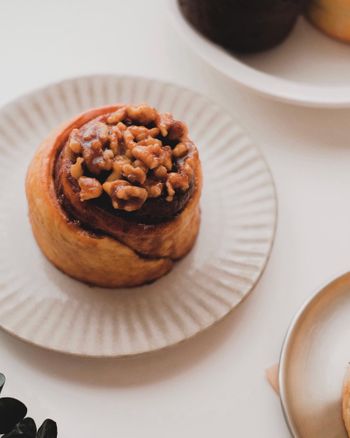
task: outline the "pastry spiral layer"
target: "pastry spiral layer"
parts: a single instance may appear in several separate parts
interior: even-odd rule
[[[350,369],[348,366],[345,376],[342,393],[342,415],[345,426],[349,437],[350,437]]]
[[[91,284],[107,287],[135,286],[154,280],[170,270],[174,261],[184,256],[192,247],[198,232],[200,219],[199,202],[202,181],[200,163],[197,149],[188,136],[187,128],[182,122],[174,120],[170,113],[161,114],[148,105],[130,106],[122,104],[90,110],[76,117],[48,137],[39,148],[29,168],[26,183],[30,219],[37,242],[48,259],[60,269],[71,276]]]
[[[306,5],[306,15],[315,26],[326,34],[331,37],[350,44],[350,4],[349,0],[310,0]]]

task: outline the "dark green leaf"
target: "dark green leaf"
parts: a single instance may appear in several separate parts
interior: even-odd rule
[[[37,431],[35,423],[33,419],[29,417],[27,417],[18,423],[12,431],[2,437],[3,438],[36,438],[36,433]]]
[[[54,421],[50,419],[46,419],[41,426],[38,431],[37,438],[57,438],[58,433],[57,430],[57,425]]]
[[[1,373],[0,374],[0,394],[2,390],[6,380],[5,376]]]
[[[16,399],[12,398],[0,398],[0,433],[7,433],[11,431],[16,425],[19,422],[24,418],[27,412],[27,408],[23,403]]]

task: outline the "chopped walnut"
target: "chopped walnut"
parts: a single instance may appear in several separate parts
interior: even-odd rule
[[[127,108],[123,107],[119,109],[118,109],[107,118],[107,123],[110,124],[116,124],[119,122],[120,122],[126,118],[126,109]]]
[[[168,135],[168,131],[170,127],[173,123],[174,121],[173,116],[169,113],[163,113],[165,114],[160,114],[157,118],[156,122],[156,126],[159,128],[160,132],[162,135],[164,137]]]
[[[113,163],[113,170],[106,180],[108,182],[116,180],[121,178],[123,171],[123,167],[128,164],[130,164],[130,159],[125,156],[120,156],[116,157]]]
[[[141,168],[146,174],[148,171],[148,167],[141,161],[137,159],[131,164],[135,167]]]
[[[136,182],[140,184],[144,183],[146,179],[146,175],[145,171],[141,168],[139,167],[135,167],[130,164],[125,164],[122,169],[122,175],[126,178],[131,182]]]
[[[88,123],[83,131],[83,136],[84,140],[98,139],[102,142],[106,141],[108,138],[108,126],[104,123],[95,121],[94,123],[92,122]]]
[[[172,157],[172,151],[170,147],[168,146],[166,146],[162,148],[161,156],[160,160],[161,164],[165,166],[165,168],[170,172],[173,166]]]
[[[86,165],[90,172],[95,173],[93,174],[99,175],[101,171],[106,170],[111,170],[113,163],[111,158],[104,156],[104,152],[101,147],[99,148],[90,146],[90,148],[83,148],[83,156]]]
[[[124,123],[120,122],[116,124],[118,125],[114,125],[110,127],[110,132],[111,134],[115,134],[117,136],[118,140],[121,140],[123,137],[123,133],[127,128],[127,127]]]
[[[185,162],[183,168],[183,173],[187,175],[189,179],[193,176],[194,170],[193,172],[192,161],[191,164],[189,162]]]
[[[138,106],[131,106],[127,108],[127,115],[131,120],[139,122],[140,124],[147,125],[155,121],[157,116],[157,113],[155,109],[145,104],[142,104]]]
[[[117,123],[116,127],[121,133],[127,129],[127,127],[124,123],[120,122],[118,123]]]
[[[143,126],[137,126],[133,125],[128,128],[128,129],[132,134],[134,136],[135,140],[139,142],[139,141],[144,140],[149,137],[153,138],[157,136],[160,132],[158,128],[156,127],[149,129]]]
[[[160,133],[160,132],[159,128],[155,127],[148,130],[148,135],[151,137],[155,137],[159,135]]]
[[[132,133],[129,129],[127,129],[123,132],[123,136],[124,142],[127,148],[132,149],[136,146],[136,142],[134,141],[134,137]]]
[[[174,157],[179,158],[180,158],[186,155],[188,151],[188,148],[186,144],[179,142],[172,151]]]
[[[168,195],[166,199],[169,203],[170,202],[172,201],[175,194],[175,189],[179,189],[183,191],[186,191],[189,187],[189,180],[188,176],[184,174],[177,173],[171,172],[173,173],[169,173],[166,184]]]
[[[179,140],[184,137],[183,136],[187,135],[187,128],[185,124],[179,121],[174,120],[172,124],[169,128],[168,136],[169,140]]]
[[[118,155],[118,154],[122,153],[124,145],[123,144],[123,139],[124,141],[123,135],[124,131],[128,128],[122,122],[118,122],[116,126],[112,126],[111,131],[109,135],[109,146],[112,151],[113,151],[114,155]]]
[[[111,133],[109,137],[110,141],[109,146],[112,151],[114,155],[116,155],[118,154],[120,149],[119,148],[119,139],[117,134],[113,132],[114,133]]]
[[[102,193],[102,186],[98,180],[94,178],[91,178],[83,176],[79,178],[78,183],[80,187],[81,191],[80,192],[80,199],[81,201],[85,201],[91,199],[98,198]]]
[[[124,180],[118,180],[111,182],[107,182],[103,184],[103,189],[108,193],[112,200],[112,204],[114,208],[121,209],[131,212],[139,209],[143,205],[147,198],[147,192],[145,188],[137,187],[132,185]]]
[[[162,141],[156,138],[150,137],[148,137],[142,140],[138,141],[138,145],[145,146],[157,145],[160,147],[164,146],[163,145]]]
[[[80,138],[80,133],[78,129],[73,129],[69,137],[68,144],[69,148],[76,154],[78,154],[81,152],[82,148]]]
[[[132,155],[137,159],[143,162],[149,169],[153,169],[161,164],[160,161],[160,156],[162,151],[160,146],[156,144],[149,146],[135,146],[132,151]]]
[[[166,177],[167,175],[167,168],[165,166],[161,165],[154,169],[153,168],[153,172],[154,176],[160,179],[162,179]]]
[[[71,165],[70,172],[72,177],[78,180],[83,174],[83,169],[82,164],[84,161],[85,160],[81,157],[78,157],[75,163],[76,164]]]
[[[107,149],[103,151],[103,157],[105,161],[106,159],[106,161],[110,159],[113,159],[114,158],[114,154],[112,150],[108,149]]]
[[[156,198],[160,196],[162,192],[163,188],[163,183],[161,182],[147,179],[144,185],[146,190],[147,190],[148,196],[150,198]]]
[[[172,201],[178,190],[184,192],[189,189],[193,174],[192,147],[187,135],[187,128],[182,122],[175,120],[170,113],[160,114],[152,107],[144,104],[136,106],[122,106],[112,113],[99,116],[85,124],[79,129],[73,129],[66,144],[71,151],[78,156],[70,168],[71,175],[78,180],[80,188],[80,199],[83,201],[101,196],[104,191],[111,197],[113,208],[129,211],[133,211],[141,208],[148,198],[158,198],[164,194],[168,202]]]
[[[179,121],[174,120],[173,115],[169,113],[165,113],[159,115],[156,122],[156,126],[160,129],[161,134],[165,137],[168,136],[169,140],[180,140],[183,136],[187,135],[187,128],[185,124]]]

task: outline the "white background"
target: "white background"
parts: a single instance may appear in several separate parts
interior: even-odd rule
[[[187,86],[210,97],[229,111],[261,147],[270,165],[276,182],[279,200],[279,216],[276,240],[268,267],[260,282],[248,299],[220,324],[195,339],[173,349],[147,356],[124,360],[86,360],[52,353],[27,345],[4,334],[0,333],[0,370],[8,376],[5,394],[19,397],[29,405],[29,414],[39,421],[49,416],[58,421],[61,438],[87,438],[101,436],[121,438],[238,437],[288,438],[289,434],[284,422],[278,399],[264,379],[264,369],[277,361],[284,335],[291,319],[302,303],[324,283],[348,269],[350,260],[350,110],[320,110],[295,107],[271,101],[239,88],[209,67],[188,49],[171,25],[163,0],[83,0],[39,1],[3,0],[0,5],[0,104],[5,103],[25,92],[63,78],[90,73],[130,73],[163,79]]]

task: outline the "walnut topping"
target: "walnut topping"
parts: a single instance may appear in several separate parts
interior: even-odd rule
[[[105,161],[110,160],[114,158],[114,154],[112,150],[108,149],[107,149],[103,151],[103,157]]]
[[[174,120],[170,127],[169,126],[169,130],[168,134],[169,140],[179,140],[185,136],[187,135],[187,127],[182,122]]]
[[[137,159],[132,163],[134,167],[138,167],[141,168],[146,174],[148,171],[148,167],[141,161]]]
[[[134,136],[130,130],[131,129],[126,129],[123,133],[124,144],[125,144],[127,148],[131,150],[132,149],[136,146],[136,144],[134,140]]]
[[[155,127],[150,129],[148,129],[142,126],[130,126],[129,129],[136,141],[139,141],[147,139],[148,137],[152,137],[153,138],[160,134],[159,128]]]
[[[98,139],[102,142],[108,139],[108,128],[106,124],[105,123],[97,122],[91,122],[86,125],[85,131],[84,129],[83,134],[84,141],[85,140]]]
[[[116,124],[126,118],[126,108],[124,107],[122,107],[110,115],[107,119],[107,123],[110,124]]]
[[[82,148],[80,138],[80,133],[78,129],[73,129],[71,133],[68,141],[68,145],[71,150],[75,153],[78,154],[81,152]]]
[[[173,116],[169,113],[165,113],[158,116],[156,124],[159,129],[161,133],[164,137],[168,135],[168,131],[170,127],[174,121]]]
[[[187,127],[182,122],[174,120],[173,115],[169,113],[165,113],[159,115],[157,119],[156,124],[160,131],[163,136],[168,136],[169,140],[173,141],[176,140],[180,140],[187,135]]]
[[[94,178],[91,178],[83,176],[79,178],[78,183],[80,187],[81,191],[80,192],[80,199],[81,201],[85,201],[91,199],[98,198],[102,193],[102,186],[98,180]]]
[[[144,183],[146,179],[146,174],[144,170],[143,169],[139,167],[135,167],[130,164],[127,164],[123,166],[122,173],[130,182],[136,182],[140,184]]]
[[[147,199],[147,193],[146,189],[139,187],[133,186],[125,180],[115,180],[117,181],[103,183],[104,190],[108,193],[112,200],[112,204],[114,208],[122,209],[126,211],[134,211],[139,209]]]
[[[145,104],[142,104],[138,106],[131,106],[127,108],[127,114],[130,119],[134,121],[138,121],[140,124],[147,125],[156,120],[157,114],[156,110],[153,108]]]
[[[189,187],[189,177],[185,174],[176,173],[172,172],[168,176],[166,184],[168,195],[166,199],[169,203],[170,202],[172,201],[175,194],[175,189],[179,189],[183,191],[186,191]]]
[[[83,157],[85,161],[87,167],[90,172],[94,174],[98,175],[104,170],[111,170],[113,163],[111,157],[105,156],[101,146],[96,146],[96,144],[91,146],[83,149]]]
[[[188,151],[188,147],[183,143],[178,143],[174,149],[173,148],[173,153],[174,157],[179,158],[180,158],[186,155]]]
[[[121,178],[123,171],[123,167],[128,164],[130,164],[130,161],[128,157],[124,156],[119,156],[117,157],[116,157],[113,163],[113,170],[106,180],[107,182],[116,180]]]
[[[161,165],[159,166],[153,170],[153,172],[154,176],[160,179],[162,179],[166,177],[167,175],[167,168],[165,166]]]
[[[71,166],[70,171],[72,177],[78,180],[83,174],[83,171],[82,164],[84,161],[85,160],[81,157],[78,157],[75,163]]]
[[[162,183],[158,181],[151,180],[147,180],[144,185],[146,190],[147,190],[148,196],[148,197],[152,198],[156,198],[160,196],[162,192],[163,188],[163,183]]]
[[[161,148],[160,146],[156,144],[151,144],[153,145],[145,146],[135,146],[133,150],[132,151],[132,155],[137,159],[141,161],[150,169],[157,167],[161,164],[160,162]]]
[[[193,176],[192,144],[187,137],[187,128],[182,122],[176,121],[170,113],[160,114],[152,107],[144,104],[137,106],[120,106],[115,112],[100,116],[88,122],[79,129],[73,129],[66,144],[77,158],[71,165],[70,171],[73,178],[77,179],[80,190],[80,198],[82,202],[101,196],[104,190],[110,197],[114,208],[131,212],[140,209],[148,198],[157,198],[163,196],[170,203],[173,199],[177,192],[184,192],[189,189]]]
[[[161,164],[170,172],[173,166],[172,157],[172,151],[170,147],[169,146],[165,146],[162,151],[161,158]]]

